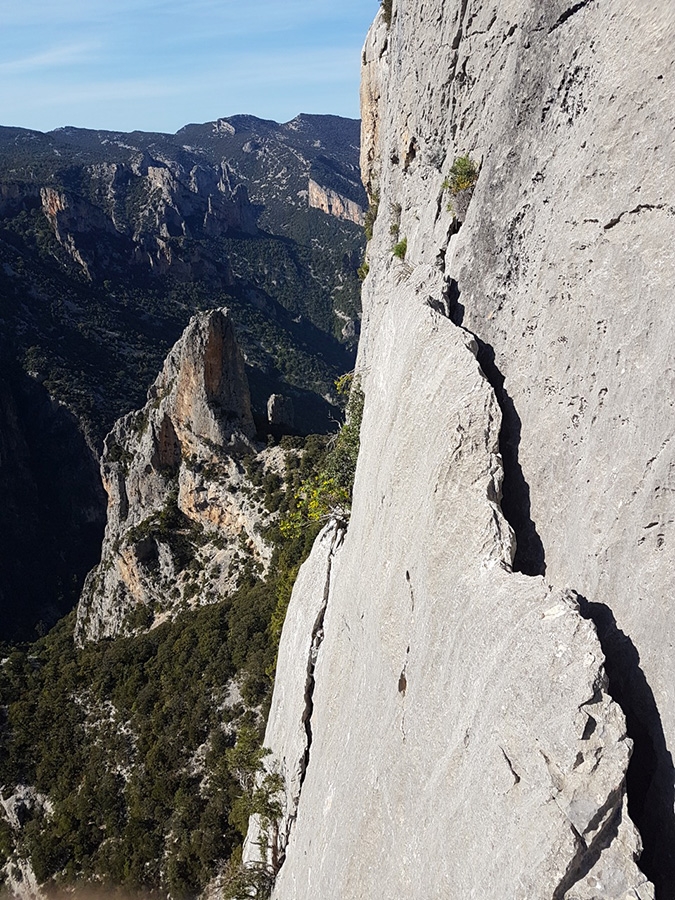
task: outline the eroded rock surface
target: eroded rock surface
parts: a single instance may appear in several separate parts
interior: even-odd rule
[[[184,166],[175,160],[153,158],[147,153],[138,153],[129,163],[96,163],[85,168],[82,178],[90,183],[91,196],[87,198],[76,192],[47,186],[40,190],[42,209],[58,241],[89,278],[101,273],[114,257],[129,263],[142,263],[161,275],[171,269],[186,277],[194,275],[193,265],[199,261],[196,255],[189,263],[175,254],[175,239],[224,236],[233,230],[247,234],[256,234],[255,212],[249,201],[245,185],[235,182],[232,171],[224,161],[219,165]]]
[[[81,642],[115,635],[171,614],[182,605],[206,602],[236,585],[236,561],[249,556],[265,571],[272,552],[259,533],[270,514],[253,495],[242,459],[258,451],[243,358],[226,309],[196,315],[169,355],[159,376],[148,392],[147,406],[120,419],[106,439],[101,469],[108,500],[108,515],[101,564],[88,575],[78,609],[76,637]],[[280,462],[271,450],[268,463],[272,468]]]
[[[279,687],[275,692],[265,740],[267,745],[281,748],[282,752],[268,761],[268,770],[282,776],[285,787],[282,799],[283,814],[274,831],[274,838],[267,844],[264,826],[258,817],[254,817],[245,845],[244,858],[249,865],[264,862],[277,872],[282,864],[296,817],[302,786],[309,762],[312,742],[311,725],[316,666],[324,636],[324,621],[330,594],[334,560],[341,547],[344,534],[341,526],[331,523],[319,535],[308,558],[301,568],[295,583],[280,644],[276,681]]]
[[[358,367],[366,400],[352,520],[333,565],[312,697],[311,753],[274,894],[280,900],[323,897],[360,898],[649,898],[675,897],[672,745],[675,740],[673,684],[673,563],[667,529],[675,518],[670,482],[674,464],[671,445],[673,246],[675,242],[672,75],[675,70],[672,6],[664,2],[562,3],[394,0],[391,25],[379,13],[364,46],[362,174],[377,213],[370,249]],[[467,152],[481,166],[478,180],[459,222],[444,182],[455,159]],[[269,719],[270,766],[286,759],[299,732],[297,715]],[[303,693],[304,680],[281,660],[276,691]],[[402,259],[391,255],[393,242],[406,238]],[[288,629],[305,628],[292,614]]]
[[[308,185],[308,202],[310,207],[320,209],[327,214],[359,224],[363,224],[364,210],[358,203],[329,188],[324,187],[310,178]]]
[[[488,896],[510,898],[552,897],[566,879],[575,884],[589,861],[621,834],[621,853],[613,869],[623,896],[647,881],[634,864],[640,840],[623,807],[624,779],[631,748],[620,708],[607,696],[602,653],[594,628],[579,615],[574,595],[550,589],[542,579],[511,573],[514,538],[499,508],[501,465],[497,447],[500,417],[495,395],[476,362],[473,339],[423,303],[434,273],[424,268],[395,290],[402,303],[387,305],[370,348],[365,380],[366,402],[354,508],[344,545],[333,562],[312,700],[311,752],[275,895],[281,897]],[[307,624],[295,606],[306,609],[319,586],[298,584],[285,631],[274,695],[305,695],[301,675],[289,672],[288,648],[307,638]],[[273,751],[270,767],[290,758],[302,724],[285,699],[275,701],[265,742]],[[288,806],[293,806],[294,780],[286,764]],[[386,378],[378,378],[378,360],[387,360]]]

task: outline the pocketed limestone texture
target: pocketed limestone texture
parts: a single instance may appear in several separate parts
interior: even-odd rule
[[[333,561],[312,690],[311,745],[298,800],[294,798],[296,765],[289,765],[300,723],[274,702],[266,740],[296,808],[275,886],[274,898],[479,898],[578,900],[675,896],[672,745],[675,741],[673,575],[673,316],[675,221],[673,8],[665,0],[563,3],[394,0],[390,24],[380,11],[363,47],[361,174],[377,214],[369,247],[358,371],[366,398],[351,522]],[[455,159],[467,153],[480,169],[469,204],[458,219],[445,180]],[[304,677],[281,654],[276,692],[305,691]],[[307,627],[293,609],[315,590],[304,585],[293,594],[287,629]],[[392,244],[406,238],[404,259],[392,255]]]

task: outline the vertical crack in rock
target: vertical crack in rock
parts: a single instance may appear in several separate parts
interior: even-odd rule
[[[305,705],[301,720],[305,730],[306,738],[305,750],[299,764],[299,787],[294,811],[289,819],[285,843],[278,848],[278,865],[276,869],[277,875],[285,860],[286,851],[297,816],[303,786],[309,765],[313,734],[312,729],[313,697],[315,685],[315,669],[324,635],[323,628],[330,592],[332,564],[335,553],[344,535],[344,529],[337,526],[327,559],[327,564],[322,603],[313,626],[311,642],[307,663],[304,697]]]
[[[468,0],[462,0],[457,22],[457,29],[452,42],[452,50],[455,51],[459,48],[464,32],[464,23],[468,4]],[[456,59],[455,64],[456,66]]]
[[[496,365],[493,348],[474,335],[478,345],[477,359],[488,381],[492,386],[502,413],[502,422],[499,437],[499,445],[504,471],[501,507],[504,516],[511,526],[516,536],[516,550],[513,563],[513,570],[530,576],[545,575],[545,554],[542,542],[530,514],[530,490],[519,461],[519,451],[522,424],[512,399],[504,387],[504,376]]]
[[[580,614],[594,623],[605,658],[605,668],[608,680],[608,693],[621,708],[625,716],[627,733],[633,742],[633,751],[626,775],[626,790],[629,815],[640,833],[644,850],[637,864],[655,886],[656,900],[673,900],[675,896],[675,773],[672,757],[667,747],[660,716],[653,693],[640,666],[640,657],[631,639],[619,629],[611,609],[603,603],[591,602],[578,594]]]
[[[495,363],[495,356],[493,348],[468,329],[464,329],[474,337],[478,346],[477,360],[486,378],[494,390],[502,415],[502,422],[499,438],[499,446],[504,470],[501,505],[502,512],[514,532],[516,539],[516,549],[512,570],[531,576],[545,575],[545,554],[543,545],[530,514],[530,490],[519,461],[519,451],[522,424],[512,399],[504,387],[505,378]],[[444,297],[447,307],[447,315],[456,326],[463,327],[464,306],[459,302],[460,292],[455,279],[449,279]]]
[[[607,848],[617,836],[621,819],[622,806],[621,799],[621,792],[617,791],[608,800],[604,807],[614,805],[614,809],[601,829],[589,844],[574,826],[570,825],[577,849],[563,877],[552,895],[552,900],[564,900],[568,891],[591,871],[598,861],[603,850]]]
[[[520,784],[521,778],[515,769],[511,760],[502,747],[500,745],[500,749],[511,773],[514,779],[514,785]]]
[[[312,631],[312,639],[309,657],[307,663],[307,675],[304,694],[305,708],[302,719],[307,738],[305,753],[301,764],[300,787],[302,788],[308,766],[313,738],[311,721],[313,709],[313,696],[315,685],[315,670],[319,652],[324,635],[323,626],[329,595],[331,570],[332,566],[332,553],[328,559],[323,602]]]

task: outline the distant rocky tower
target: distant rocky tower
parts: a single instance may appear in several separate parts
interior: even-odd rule
[[[145,407],[120,419],[106,439],[101,469],[108,498],[108,517],[100,565],[89,574],[77,611],[76,637],[79,642],[128,632],[172,614],[178,608],[215,599],[215,592],[233,587],[233,562],[240,552],[250,555],[265,569],[271,553],[257,530],[268,514],[251,496],[241,459],[245,454],[255,452],[255,430],[243,357],[236,343],[232,322],[226,309],[195,315],[167,358],[162,371],[150,389]]]
[[[380,10],[364,45],[362,78],[362,173],[376,216],[363,295],[364,321],[357,368],[366,397],[352,516],[345,536],[329,529],[319,539],[296,584],[281,642],[277,680],[265,744],[273,750],[267,764],[285,778],[284,813],[276,829],[251,826],[246,859],[267,859],[276,874],[275,900],[399,899],[581,900],[675,898],[673,767],[675,744],[675,364],[675,166],[675,9],[669,0],[553,0],[544,4],[523,0],[394,0]],[[468,153],[479,175],[458,203],[445,182],[455,162]]]

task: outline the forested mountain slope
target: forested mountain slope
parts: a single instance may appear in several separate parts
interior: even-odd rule
[[[117,418],[141,406],[165,356],[195,311],[228,306],[245,356],[257,432],[306,433],[334,429],[337,412],[334,378],[352,367],[360,315],[358,268],[363,244],[361,221],[365,195],[358,177],[358,122],[329,116],[300,116],[285,125],[244,116],[184,128],[175,135],[107,132],[67,128],[48,133],[0,127],[0,360],[6,372],[0,416],[4,443],[1,474],[11,489],[0,513],[0,532],[7,536],[0,549],[0,593],[5,614],[0,637],[32,637],[74,605],[86,573],[97,561],[104,520],[103,496],[96,472],[103,438]],[[73,495],[85,499],[73,505],[55,469],[66,461]],[[38,437],[25,431],[38,414],[45,423]],[[267,403],[272,394],[280,396],[269,422]],[[43,543],[46,551],[38,565],[31,563]],[[58,450],[48,443],[51,435],[61,434]]]

